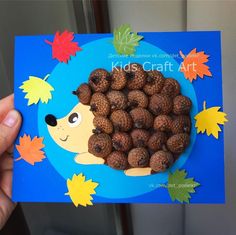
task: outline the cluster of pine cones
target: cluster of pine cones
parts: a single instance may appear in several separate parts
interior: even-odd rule
[[[92,154],[98,157],[104,158],[106,164],[115,169],[124,170],[131,168],[151,167],[153,173],[162,172],[169,168],[190,143],[191,120],[189,115],[192,103],[188,97],[181,95],[179,82],[172,78],[164,78],[161,72],[156,70],[146,72],[140,64],[132,63],[123,68],[114,68],[111,73],[103,69],[96,69],[90,75],[88,84],[81,84],[74,93],[84,105],[90,105],[92,111],[94,115],[93,123],[95,128],[88,142],[88,151]]]

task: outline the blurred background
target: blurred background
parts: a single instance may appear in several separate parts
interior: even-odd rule
[[[236,62],[235,58],[236,50],[235,44],[236,40],[236,1],[232,1],[168,0],[139,1],[135,0],[109,0],[105,1],[87,0],[40,0],[16,1],[10,0],[6,1],[0,0],[0,98],[12,93],[13,88],[14,48],[14,35],[23,35],[53,34],[58,30],[68,29],[77,33],[112,32],[114,28],[123,23],[130,23],[134,31],[175,31],[198,30],[222,30],[223,79],[224,109],[231,121],[225,127],[226,205],[163,205],[143,204],[121,205],[97,205],[87,208],[76,208],[72,205],[66,204],[49,204],[42,203],[38,204],[24,203],[18,206],[8,223],[0,234],[45,235],[130,235],[217,235],[234,235],[236,228],[236,173],[235,169],[236,163],[235,153],[236,149],[234,142],[236,111],[235,105],[236,97]]]

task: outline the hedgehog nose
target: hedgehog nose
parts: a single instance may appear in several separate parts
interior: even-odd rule
[[[57,126],[57,120],[55,116],[51,114],[48,114],[45,118],[45,122],[50,126],[54,127]]]

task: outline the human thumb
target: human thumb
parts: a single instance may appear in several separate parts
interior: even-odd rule
[[[8,112],[6,116],[0,124],[0,155],[6,151],[13,143],[18,133],[21,123],[21,115],[16,110],[12,110]]]

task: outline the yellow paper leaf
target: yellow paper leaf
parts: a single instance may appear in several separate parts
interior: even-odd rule
[[[94,182],[90,179],[90,180],[85,181],[85,175],[84,177],[82,173],[78,175],[74,174],[72,178],[73,179],[68,179],[67,182],[68,193],[65,194],[68,195],[69,195],[72,201],[77,208],[79,204],[85,207],[88,205],[93,205],[92,200],[93,199],[91,195],[96,193],[94,189],[98,186],[98,183]]]
[[[206,132],[208,136],[211,135],[212,135],[217,139],[218,139],[218,135],[221,130],[219,126],[219,124],[223,125],[228,121],[226,118],[226,113],[219,111],[221,107],[217,106],[206,109],[206,103],[204,100],[203,107],[203,111],[202,111],[195,116],[196,123],[195,126],[197,129],[197,133],[202,133]]]
[[[47,79],[49,75],[48,75],[43,79],[33,76],[29,76],[29,80],[25,81],[21,87],[20,85],[20,89],[22,89],[25,94],[26,92],[26,94],[25,98],[28,99],[28,106],[33,104],[37,104],[40,99],[42,103],[48,103],[48,101],[52,98],[51,91],[54,91],[54,88],[45,80]]]

